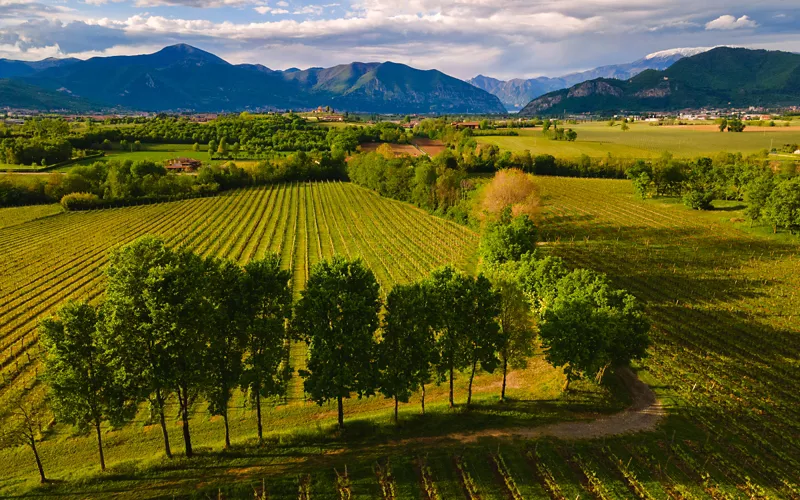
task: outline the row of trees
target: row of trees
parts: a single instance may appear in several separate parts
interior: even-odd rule
[[[767,165],[765,156],[753,156],[746,158],[736,155],[722,153],[714,158],[700,158],[689,161],[676,160],[667,154],[652,163],[639,162],[627,170],[627,175],[633,182],[635,191],[643,198],[651,196],[681,196],[688,207],[700,210],[712,209],[712,200],[719,199],[743,201],[748,205],[744,213],[752,222],[763,222],[772,226],[774,231],[782,229],[794,232],[800,228],[800,179],[793,163],[784,164],[789,168],[783,171],[775,171]]]
[[[220,191],[242,187],[292,181],[325,180],[346,180],[344,158],[333,158],[329,153],[307,154],[302,151],[276,161],[261,162],[247,169],[239,168],[234,162],[221,166],[206,165],[201,167],[197,176],[170,174],[163,165],[151,161],[111,160],[90,165],[73,167],[66,174],[54,173],[44,177],[31,178],[8,176],[0,180],[0,206],[8,206],[61,201],[67,209],[79,209],[94,208],[137,200],[163,200],[210,194]]]
[[[23,137],[9,137],[0,141],[0,164],[44,166],[70,160],[73,153],[73,147],[67,139],[60,138],[42,137],[37,136],[29,138]]]
[[[280,269],[278,256],[271,255],[240,268],[237,264],[166,247],[162,240],[148,236],[114,251],[109,258],[105,299],[98,305],[68,301],[53,318],[43,320],[40,326],[50,404],[58,419],[96,432],[101,469],[105,467],[101,427],[106,420],[117,426],[132,418],[142,402],[147,402],[162,428],[166,456],[172,454],[166,422],[166,408],[173,397],[178,403],[186,456],[191,456],[190,408],[200,397],[207,402],[210,414],[223,416],[226,448],[230,443],[227,414],[233,390],[242,389],[255,406],[259,440],[263,439],[261,400],[283,395],[291,373],[286,346],[290,339],[304,340],[309,345],[307,369],[300,371],[308,397],[319,404],[337,401],[339,427],[344,425],[343,399],[378,394],[394,400],[396,421],[399,404],[421,391],[423,414],[425,384],[449,381],[449,405],[455,405],[453,382],[457,371],[469,373],[467,406],[471,405],[474,375],[479,371],[504,370],[501,398],[505,398],[505,381],[508,368],[523,367],[534,350],[537,324],[547,360],[564,369],[568,382],[583,377],[601,377],[608,367],[642,357],[647,346],[648,325],[635,298],[610,286],[604,275],[583,270],[571,271],[557,258],[536,259],[525,247],[501,260],[486,260],[482,274],[472,278],[450,267],[438,269],[419,282],[395,286],[383,299],[377,280],[360,260],[349,261],[339,257],[315,265],[300,299],[293,307],[289,272]],[[500,220],[519,229],[526,225]]]

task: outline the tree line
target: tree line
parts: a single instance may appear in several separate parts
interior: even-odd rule
[[[780,229],[793,233],[800,230],[800,175],[794,162],[783,163],[781,170],[775,170],[766,164],[766,157],[762,155],[744,158],[740,155],[721,153],[713,158],[699,158],[687,161],[677,160],[667,153],[649,164],[641,161],[627,170],[627,175],[633,182],[634,189],[640,197],[661,196],[681,197],[685,205],[693,209],[704,210],[713,209],[712,201],[716,199],[740,201],[746,203],[745,216],[752,222],[762,222],[770,225],[775,233]]]
[[[145,160],[111,160],[90,165],[73,167],[66,173],[55,173],[34,178],[23,176],[3,176],[0,180],[0,206],[8,206],[60,202],[68,210],[92,209],[141,201],[165,201],[212,194],[231,189],[284,182],[320,180],[346,180],[344,158],[334,158],[328,153],[307,154],[301,151],[280,160],[260,162],[244,170],[232,162],[220,166],[202,165],[196,176],[169,173],[163,164]]]
[[[177,400],[185,455],[192,456],[191,408],[203,399],[211,414],[223,417],[225,446],[229,448],[228,410],[234,390],[243,390],[254,409],[259,442],[264,439],[261,411],[264,400],[283,397],[293,370],[288,361],[287,342],[297,340],[308,343],[307,368],[299,371],[307,397],[319,404],[337,402],[339,428],[344,427],[344,398],[380,395],[394,400],[394,420],[398,419],[398,406],[420,392],[422,413],[425,409],[425,386],[449,382],[449,405],[455,406],[454,382],[457,372],[469,376],[466,405],[471,406],[475,374],[503,370],[502,400],[506,397],[506,374],[510,368],[524,367],[536,347],[537,332],[547,361],[564,369],[568,382],[585,377],[601,378],[607,369],[646,356],[649,326],[636,299],[623,290],[615,290],[604,275],[585,270],[570,270],[559,258],[538,258],[532,251],[535,231],[527,216],[510,217],[506,214],[485,237],[520,242],[502,256],[487,251],[493,244],[481,243],[484,260],[481,273],[471,277],[447,265],[419,281],[394,287],[384,296],[373,274],[361,260],[347,260],[338,256],[313,266],[300,299],[293,305],[289,271],[281,269],[278,256],[270,255],[241,267],[233,262],[199,256],[187,250],[167,248],[163,240],[149,235],[111,252],[106,272],[106,292],[100,304],[70,301],[39,325],[49,403],[57,420],[95,433],[100,467],[105,468],[102,425],[107,422],[116,427],[130,421],[145,402],[162,429],[165,455],[173,456],[166,420],[168,405]],[[15,434],[32,449],[40,465],[34,427],[27,417]]]

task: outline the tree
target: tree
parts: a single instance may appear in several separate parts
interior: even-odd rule
[[[502,342],[496,318],[499,314],[500,297],[492,287],[491,283],[484,275],[478,275],[470,284],[470,298],[472,303],[467,320],[468,328],[466,332],[465,345],[466,359],[471,368],[468,389],[467,408],[471,405],[474,376],[479,363],[481,369],[489,373],[493,373],[499,363],[497,353]]]
[[[505,208],[510,206],[513,216],[526,214],[531,218],[535,218],[539,211],[541,202],[538,187],[533,176],[515,168],[498,170],[492,179],[481,192],[481,209],[492,216],[499,216]],[[533,161],[528,152],[529,160]]]
[[[75,425],[81,430],[93,427],[96,434],[101,470],[105,470],[105,463],[101,427],[102,422],[109,420],[118,424],[135,413],[135,405],[126,401],[121,390],[115,383],[107,354],[100,343],[98,331],[98,316],[95,308],[84,302],[67,301],[57,312],[57,318],[47,318],[41,321],[39,328],[41,341],[45,351],[44,361],[45,365],[44,380],[48,383],[51,406],[55,414],[60,420]]]
[[[153,269],[175,266],[175,255],[160,238],[145,236],[133,242],[111,252],[107,269],[106,300],[103,306],[103,344],[110,357],[110,363],[115,372],[115,378],[128,393],[136,397],[149,400],[152,409],[158,415],[163,435],[166,457],[172,456],[165,416],[165,402],[173,387],[173,356],[177,348],[162,330],[156,329],[149,307],[149,289],[153,284],[150,274]]]
[[[625,172],[627,177],[633,181],[634,190],[643,200],[649,196],[650,189],[653,183],[653,171],[651,166],[641,160],[637,160],[637,162]]]
[[[139,151],[142,149],[142,145],[140,140],[135,140],[134,143],[133,147],[134,151]]]
[[[34,456],[41,483],[47,482],[40,455],[37,446],[40,437],[42,425],[46,425],[45,405],[36,405],[26,402],[20,402],[9,413],[2,428],[0,428],[0,447],[11,446],[27,446],[32,452]]]
[[[612,289],[605,275],[586,270],[576,270],[559,280],[553,302],[545,307],[540,317],[539,331],[546,358],[553,366],[563,367],[566,378],[565,390],[571,381],[584,377],[602,378],[608,367],[624,365],[635,359],[640,359],[646,355],[646,350],[649,345],[649,326],[636,299],[625,291]]]
[[[292,293],[289,284],[292,274],[287,270],[280,270],[280,258],[274,254],[268,254],[262,259],[249,262],[245,267],[242,289],[242,299],[246,305],[245,344],[245,354],[242,378],[242,385],[249,393],[256,406],[259,442],[263,441],[263,430],[261,416],[261,398],[283,394],[291,369],[288,365],[279,370],[284,357],[287,335],[285,323],[291,317]]]
[[[217,150],[218,144],[216,140],[213,139],[208,142],[208,147],[207,152],[208,150],[209,157],[212,157],[213,155]]]
[[[743,132],[746,126],[742,120],[738,118],[735,118],[728,121],[727,128],[728,132]]]
[[[196,142],[195,142],[192,147],[193,151],[197,152],[200,151],[200,144]]]
[[[491,289],[491,284],[482,276],[474,279],[458,271],[450,265],[433,271],[424,283],[430,297],[432,314],[430,320],[434,330],[439,358],[439,363],[436,367],[440,380],[449,379],[449,406],[454,408],[454,383],[455,371],[471,367],[469,404],[471,400],[471,391],[472,381],[478,363],[490,373],[496,366],[497,324],[493,321],[497,313],[497,298]]]
[[[412,393],[419,388],[423,388],[424,397],[424,385],[429,379],[432,366],[436,364],[436,354],[435,343],[429,317],[430,302],[425,287],[418,283],[407,285],[396,285],[386,298],[386,311],[383,319],[382,336],[378,349],[378,361],[381,368],[380,381],[380,391],[388,398],[395,398],[394,419],[398,422],[398,402],[407,403]],[[424,399],[422,403],[424,412]]]
[[[756,222],[762,219],[767,201],[775,186],[774,175],[768,170],[761,175],[751,180],[746,186],[744,198],[747,205],[745,212],[746,217],[752,222]]]
[[[130,145],[128,141],[124,139],[123,139],[121,140],[120,141],[120,147],[122,151],[127,151],[130,149]]]
[[[225,447],[230,448],[230,435],[228,417],[228,407],[233,389],[240,385],[243,368],[243,354],[245,339],[246,302],[243,301],[243,271],[239,266],[229,261],[221,261],[210,259],[205,263],[213,286],[209,289],[210,310],[208,343],[205,349],[206,363],[206,382],[203,392],[209,404],[209,410],[212,415],[218,415],[223,417],[225,432]]]
[[[165,378],[175,390],[178,398],[186,456],[193,457],[189,418],[189,410],[200,391],[205,387],[208,370],[206,363],[206,348],[212,316],[207,299],[209,287],[218,285],[211,282],[206,262],[199,256],[185,249],[173,251],[173,259],[168,265],[150,268],[145,285],[145,302],[151,322],[151,327],[158,335],[162,350],[170,365]]]
[[[221,137],[219,144],[216,151],[218,153],[223,155],[227,153],[228,149],[228,145],[227,145],[225,137]]]
[[[566,140],[570,142],[574,142],[577,138],[578,135],[576,131],[570,128],[566,130],[565,135]],[[626,127],[626,125],[623,126]],[[622,129],[625,130],[625,128]]]
[[[519,273],[522,266],[517,262],[509,262],[501,265],[486,266],[485,270],[495,292],[499,298],[499,312],[497,319],[500,331],[500,341],[498,347],[503,373],[503,381],[501,391],[501,401],[505,400],[507,380],[507,374],[509,366],[516,369],[526,367],[528,358],[533,354],[535,336],[533,318],[530,304],[521,286]]]
[[[511,207],[507,206],[501,213],[499,220],[487,222],[480,240],[480,252],[485,261],[492,263],[499,263],[518,260],[524,254],[534,250],[536,242],[536,227],[527,215],[523,214],[517,217],[512,217]]]
[[[719,128],[720,132],[724,132],[727,129],[728,125],[728,120],[724,118],[719,122]]]
[[[622,125],[621,128],[622,131],[626,131],[630,130],[630,126],[628,124],[626,120]]]
[[[763,218],[771,224],[775,233],[778,228],[788,229],[792,235],[796,229],[800,228],[800,176],[778,182],[769,197],[763,210]]]
[[[375,332],[379,324],[378,315],[381,305],[378,284],[373,274],[360,260],[348,261],[340,256],[316,264],[312,270],[300,300],[297,304],[292,322],[292,330],[309,344],[308,369],[299,372],[305,378],[304,387],[314,401],[321,405],[326,401],[336,398],[338,405],[338,421],[340,430],[344,427],[343,400],[355,392],[360,397],[373,394],[377,382],[375,357],[376,351]]]

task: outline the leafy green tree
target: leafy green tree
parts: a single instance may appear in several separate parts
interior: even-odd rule
[[[565,135],[566,140],[570,142],[574,142],[577,138],[578,135],[576,131],[570,128],[566,130]],[[626,130],[627,125],[623,125],[623,130]]]
[[[208,150],[209,156],[212,156],[217,150],[218,144],[216,140],[213,139],[208,142]]]
[[[513,217],[510,206],[505,206],[502,211],[498,220],[487,223],[480,240],[480,252],[485,261],[493,263],[499,263],[518,260],[522,255],[535,249],[536,239],[536,227],[527,215]]]
[[[196,142],[195,142],[192,147],[193,151],[197,152],[200,151],[200,144]]]
[[[349,261],[339,256],[316,264],[310,274],[305,290],[296,306],[291,329],[309,344],[308,369],[299,371],[304,378],[304,390],[320,405],[329,400],[336,399],[338,406],[338,420],[340,429],[344,427],[343,399],[355,393],[360,397],[373,394],[377,384],[376,344],[375,333],[379,325],[378,315],[381,305],[378,284],[372,272],[359,260]]]
[[[630,126],[628,124],[626,120],[622,125],[621,128],[622,131],[626,131],[630,130]]]
[[[111,252],[107,269],[106,301],[103,306],[103,344],[110,357],[110,364],[114,371],[116,380],[129,395],[148,400],[154,413],[158,415],[163,435],[166,457],[172,456],[165,416],[166,400],[173,389],[173,357],[180,346],[175,346],[165,331],[157,329],[149,307],[150,291],[154,283],[150,275],[154,269],[175,266],[175,255],[159,237],[145,236]]]
[[[772,225],[774,233],[779,227],[788,230],[793,234],[800,226],[800,177],[794,177],[794,178],[783,180],[776,185],[769,197],[763,210],[763,218]]]
[[[424,283],[430,297],[431,323],[435,332],[439,361],[437,369],[440,380],[449,379],[449,407],[454,407],[454,385],[455,371],[471,368],[469,404],[471,400],[471,387],[473,378],[479,362],[483,369],[490,372],[496,368],[497,362],[498,329],[495,319],[498,312],[498,299],[486,277],[471,278],[451,266],[447,266],[433,271]]]
[[[140,140],[135,140],[134,143],[133,147],[134,151],[140,151],[142,148],[142,144]]]
[[[497,353],[503,342],[496,319],[500,312],[500,298],[498,293],[494,290],[490,281],[484,275],[478,275],[470,284],[470,298],[473,305],[470,309],[467,319],[468,328],[465,338],[465,348],[466,360],[471,368],[468,389],[467,408],[471,405],[474,376],[479,365],[481,369],[492,374],[499,364]]]
[[[743,132],[746,127],[745,123],[739,118],[735,118],[728,121],[727,128],[728,132]]]
[[[395,398],[394,419],[398,421],[398,402],[407,403],[413,392],[428,382],[432,368],[437,361],[435,343],[430,323],[430,303],[425,287],[418,283],[407,285],[396,285],[386,298],[386,311],[383,319],[382,336],[378,349],[378,361],[381,369],[380,382],[380,391],[388,398]]]
[[[173,253],[174,257],[170,265],[150,269],[145,284],[145,301],[153,330],[158,332],[164,353],[170,362],[170,367],[166,378],[174,388],[178,398],[186,456],[193,456],[190,428],[190,408],[197,396],[206,385],[208,370],[206,363],[206,349],[209,331],[208,326],[213,319],[207,299],[209,287],[217,285],[210,282],[207,266],[201,257],[187,250],[181,249]]]
[[[747,207],[745,210],[745,215],[751,222],[758,222],[762,219],[767,201],[775,186],[775,179],[771,172],[767,170],[761,175],[753,179],[746,185],[744,197]]]
[[[262,259],[251,261],[246,265],[242,288],[242,299],[246,305],[245,326],[245,354],[242,384],[256,405],[259,442],[263,441],[263,431],[261,415],[261,398],[284,394],[287,380],[291,374],[291,368],[287,365],[281,370],[281,364],[284,360],[285,343],[287,339],[286,322],[291,316],[292,302],[292,293],[289,283],[291,276],[290,271],[280,269],[280,258],[274,254],[268,254]]]
[[[83,302],[68,301],[57,311],[57,318],[47,318],[41,321],[39,328],[41,343],[45,350],[45,368],[44,379],[48,384],[52,409],[59,420],[75,425],[82,430],[93,427],[96,434],[101,470],[106,470],[101,429],[101,424],[108,420],[119,423],[132,416],[135,411],[135,405],[126,402],[122,392],[114,382],[113,373],[108,364],[108,356],[99,341],[97,310],[92,306]]]
[[[720,132],[724,132],[727,129],[728,125],[728,120],[724,118],[719,122],[719,128]]]
[[[539,325],[539,331],[546,358],[553,366],[562,367],[567,378],[564,389],[568,389],[570,382],[583,377],[592,377],[599,380],[609,367],[624,365],[635,359],[643,358],[649,345],[649,324],[643,314],[641,307],[634,297],[623,290],[614,290],[604,275],[586,270],[576,270],[559,280],[554,300],[544,308]]]
[[[230,435],[228,417],[228,407],[233,390],[240,385],[243,369],[243,353],[245,345],[246,303],[243,302],[243,271],[239,266],[229,261],[221,261],[210,259],[205,262],[212,285],[209,289],[210,312],[208,341],[205,348],[206,366],[206,377],[203,392],[209,404],[209,410],[212,415],[218,415],[223,417],[225,432],[225,447],[230,448]]]
[[[535,337],[534,320],[530,304],[521,285],[520,270],[525,267],[518,262],[508,262],[500,265],[486,266],[485,270],[495,292],[499,298],[499,313],[497,317],[497,322],[499,326],[500,339],[498,350],[503,372],[503,381],[501,391],[501,401],[505,401],[508,368],[520,369],[526,367],[528,360],[533,354]]]
[[[547,134],[551,128],[553,124],[551,120],[549,119],[545,119],[542,126],[544,135],[545,134]]]
[[[653,185],[653,171],[651,166],[639,159],[633,166],[626,170],[626,176],[633,181],[634,190],[643,200],[649,196],[651,186]]]
[[[131,147],[128,141],[124,139],[120,140],[120,149],[123,151],[129,151]]]

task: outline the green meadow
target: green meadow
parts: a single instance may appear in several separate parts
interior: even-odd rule
[[[494,144],[505,150],[514,152],[528,150],[535,154],[550,154],[557,157],[576,157],[585,154],[591,157],[604,157],[609,155],[626,158],[655,158],[667,150],[679,157],[692,157],[715,154],[723,151],[735,153],[750,154],[774,147],[779,148],[786,143],[800,143],[800,126],[784,127],[749,127],[742,133],[719,132],[714,125],[656,126],[646,123],[630,124],[628,131],[623,131],[619,122],[611,128],[606,121],[563,125],[579,132],[576,142],[556,141],[543,137],[541,128],[520,130],[518,136],[498,136],[476,137],[478,144]]]

